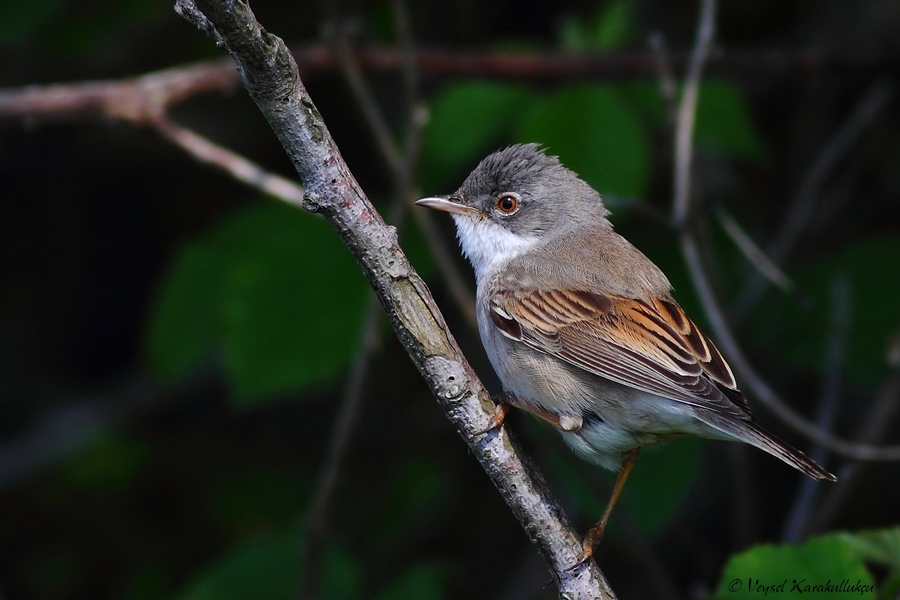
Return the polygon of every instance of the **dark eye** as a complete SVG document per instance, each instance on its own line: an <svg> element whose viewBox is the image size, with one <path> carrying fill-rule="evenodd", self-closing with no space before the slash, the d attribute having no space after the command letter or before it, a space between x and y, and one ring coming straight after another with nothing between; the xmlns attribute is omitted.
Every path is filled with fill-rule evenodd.
<svg viewBox="0 0 900 600"><path fill-rule="evenodd" d="M513 214L519 207L519 199L515 195L509 194L503 194L499 196L498 195L496 204L497 208L501 213L508 214Z"/></svg>

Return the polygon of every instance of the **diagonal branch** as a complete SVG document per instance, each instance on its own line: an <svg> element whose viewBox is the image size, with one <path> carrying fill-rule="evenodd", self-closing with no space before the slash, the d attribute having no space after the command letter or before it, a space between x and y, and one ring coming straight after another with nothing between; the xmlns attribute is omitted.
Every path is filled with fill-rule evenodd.
<svg viewBox="0 0 900 600"><path fill-rule="evenodd" d="M199 12L213 25L205 30L234 57L250 95L274 130L302 179L306 192L304 207L325 217L332 224L357 259L378 296L400 340L457 429L548 562L561 594L572 599L612 597L613 593L593 561L574 572L566 572L581 551L580 540L556 502L551 497L540 475L528 464L504 429L478 434L489 423L494 412L487 393L462 354L421 278L415 273L396 241L396 231L383 222L350 172L299 77L297 67L283 42L260 27L246 2L231 0L179 0L175 9L201 29L205 24Z"/></svg>

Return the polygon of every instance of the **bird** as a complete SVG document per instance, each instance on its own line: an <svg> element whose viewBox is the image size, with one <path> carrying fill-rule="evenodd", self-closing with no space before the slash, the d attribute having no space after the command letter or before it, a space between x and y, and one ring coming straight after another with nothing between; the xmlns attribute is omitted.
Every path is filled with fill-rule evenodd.
<svg viewBox="0 0 900 600"><path fill-rule="evenodd" d="M577 455L619 474L600 521L584 536L576 566L591 558L595 545L601 540L615 505L642 449L686 435L749 443L817 480L837 481L834 475L757 424L728 364L710 339L691 320L673 298L671 284L659 267L614 230L600 194L536 143L510 145L485 157L452 195L421 198L415 204L449 213L454 221L460 246L475 272L477 325L483 346L503 388L492 427L502 426L509 407L519 408L552 424Z"/></svg>

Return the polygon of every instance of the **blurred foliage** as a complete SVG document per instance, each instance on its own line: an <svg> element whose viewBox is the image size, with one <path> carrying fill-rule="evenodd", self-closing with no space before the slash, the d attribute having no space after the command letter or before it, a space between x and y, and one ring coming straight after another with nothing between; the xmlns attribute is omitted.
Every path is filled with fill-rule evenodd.
<svg viewBox="0 0 900 600"><path fill-rule="evenodd" d="M152 448L144 442L125 435L111 433L98 437L77 455L72 457L64 467L62 473L68 484L76 488L97 493L107 493L124 488L133 483L152 456Z"/></svg>
<svg viewBox="0 0 900 600"><path fill-rule="evenodd" d="M632 108L626 104L614 87L599 84L566 87L545 98L526 114L517 132L518 141L537 141L546 147L548 152L559 156L562 162L600 192L623 196L642 197L649 183L649 149L646 131Z"/></svg>
<svg viewBox="0 0 900 600"><path fill-rule="evenodd" d="M889 529L855 532L843 532L812 538L801 544L786 544L781 546L761 545L731 558L721 578L715 598L757 599L760 595L770 593L777 596L829 599L837 594L867 598L894 598L900 587L900 528L894 527ZM833 589L816 589L815 586L839 586L843 581L845 586L865 586L870 590L875 590L874 579L866 565L875 566L876 572L887 567L888 573L877 593L849 591L838 592ZM775 586L767 592L756 586Z"/></svg>
<svg viewBox="0 0 900 600"><path fill-rule="evenodd" d="M236 402L244 404L334 382L353 354L359 335L367 289L357 266L326 223L280 203L261 203L240 211L181 250L162 289L148 339L148 357L152 367L165 381L174 381L196 371L210 354L220 355Z"/></svg>
<svg viewBox="0 0 900 600"><path fill-rule="evenodd" d="M684 507L698 475L702 441L696 438L682 438L659 447L645 450L628 480L615 512L625 511L644 535L651 536L658 535ZM601 472L607 487L597 485L584 475L584 469L576 468L571 455L556 455L549 467L570 495L572 501L585 522L598 520L603 511L616 478L614 473ZM610 522L610 531L615 535L621 533L622 529L615 518Z"/></svg>
<svg viewBox="0 0 900 600"><path fill-rule="evenodd" d="M900 289L896 276L900 271L900 238L876 238L862 241L820 258L817 262L796 273L795 282L808 297L806 304L784 295L773 295L769 301L759 304L753 321L759 324L752 332L761 346L772 348L789 363L817 370L822 363L829 330L821 326L829 322L832 309L829 289L836 277L847 277L850 287L850 318L847 346L853 350L846 357L846 376L859 385L876 384L884 379L891 369L887 359L887 351L892 339L900 330L900 317L895 309L900 303Z"/></svg>
<svg viewBox="0 0 900 600"><path fill-rule="evenodd" d="M559 36L560 44L564 49L572 51L601 50L609 50L624 47L634 38L634 26L633 19L634 3L630 0L614 0L602 6L597 12L595 17L588 22L573 15L566 16L561 21L559 29Z"/></svg>
<svg viewBox="0 0 900 600"><path fill-rule="evenodd" d="M488 82L465 82L449 86L431 100L431 113L429 122L424 134L422 155L419 175L422 188L428 190L451 184L451 180L470 168L472 160L489 152L504 140L510 138L514 126L520 119L519 115L534 102L534 93L526 88L508 84Z"/></svg>
<svg viewBox="0 0 900 600"><path fill-rule="evenodd" d="M420 181L423 189L455 189L454 177L458 179L476 160L505 142L538 142L600 192L615 197L643 198L651 182L650 129L664 126L663 109L655 84L583 84L564 86L547 95L515 85L483 82L465 82L447 86L434 98L431 119L425 133ZM702 83L696 121L697 144L702 147L734 159L759 159L762 155L762 142L755 130L745 98L734 84L719 81Z"/></svg>
<svg viewBox="0 0 900 600"><path fill-rule="evenodd" d="M22 3L6 2L0 3L0 44L14 44L23 40L44 28L53 20L64 0L34 0Z"/></svg>
<svg viewBox="0 0 900 600"><path fill-rule="evenodd" d="M128 417L129 397L108 426L65 420L56 426L86 429L71 451L48 472L5 482L0 510L0 591L4 600L90 598L157 599L294 598L301 583L302 530L329 430L358 341L369 287L331 227L293 207L254 198L229 179L197 166L147 132L91 123L5 131L0 138L0 239L7 259L0 266L0 440L11 440L98 383L79 375L95 349L125 356L103 385L147 367L170 390L207 372L221 374L227 390L207 389L174 407L160 401L149 416ZM535 599L556 597L542 569L535 575L527 538L438 411L396 340L389 338L374 361L332 512L320 595L325 599L396 600L522 596L519 581ZM745 583L854 578L877 585L879 598L895 597L900 586L900 529L832 533L798 545L752 546L753 541L776 538L800 478L786 467L745 468L724 458L723 443L686 438L643 452L597 555L621 597L659 597L649 564L666 569L682 596L751 597ZM641 216L643 209L666 214L671 192L671 119L654 79L609 80L452 78L427 74L423 78L430 111L416 178L424 195L450 193L487 152L515 142L538 142L605 195L619 229L668 273L682 305L701 324L705 317L694 299L672 231ZM851 291L842 436L856 424L859 400L871 398L890 373L885 347L900 331L900 252L896 205L900 152L897 119L885 119L837 171L798 253L784 267L801 291L801 300L771 290L746 319L742 332L753 360L769 363L778 389L817 390L828 339L832 282L846 276ZM773 236L801 176L868 82L867 73L791 72L790 76L715 77L702 81L695 127L698 201L721 202L762 247ZM176 18L167 0L0 1L0 68L5 81L33 82L121 76L213 55L213 44ZM410 3L414 35L422 46L590 53L642 49L647 32L662 29L674 50L686 47L694 35L695 5L629 0L552 4ZM722 47L788 47L814 32L828 40L867 34L852 47L887 48L898 24L881 2L871 1L820 8L801 3L719 3ZM592 524L602 511L615 476L578 461L545 425L523 420L512 425L580 524ZM240 93L234 98L198 98L177 107L173 117L273 168L289 167L251 102ZM393 193L351 99L332 72L303 76L360 182L380 207ZM898 521L895 466L881 465L836 523L843 528L875 527ZM410 219L400 239L429 283L479 374L490 377L476 334L459 318L415 224ZM254 1L263 24L293 45L314 42L323 17L304 4ZM361 44L396 41L390 1L343 5ZM723 298L737 294L753 269L719 230L708 236ZM393 73L365 72L392 124L401 123L402 89ZM751 505L747 540L722 525L739 521L741 502ZM813 413L807 393L798 396L798 409ZM745 586L734 594L726 587L735 578Z"/></svg>

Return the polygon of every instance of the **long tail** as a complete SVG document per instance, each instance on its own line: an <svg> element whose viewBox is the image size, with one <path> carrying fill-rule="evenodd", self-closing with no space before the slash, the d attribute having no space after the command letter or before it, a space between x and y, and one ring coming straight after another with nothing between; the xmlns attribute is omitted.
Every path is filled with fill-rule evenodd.
<svg viewBox="0 0 900 600"><path fill-rule="evenodd" d="M837 478L804 454L779 439L752 421L710 411L697 411L697 417L705 423L738 439L756 447L774 456L811 477L818 480L837 481Z"/></svg>

